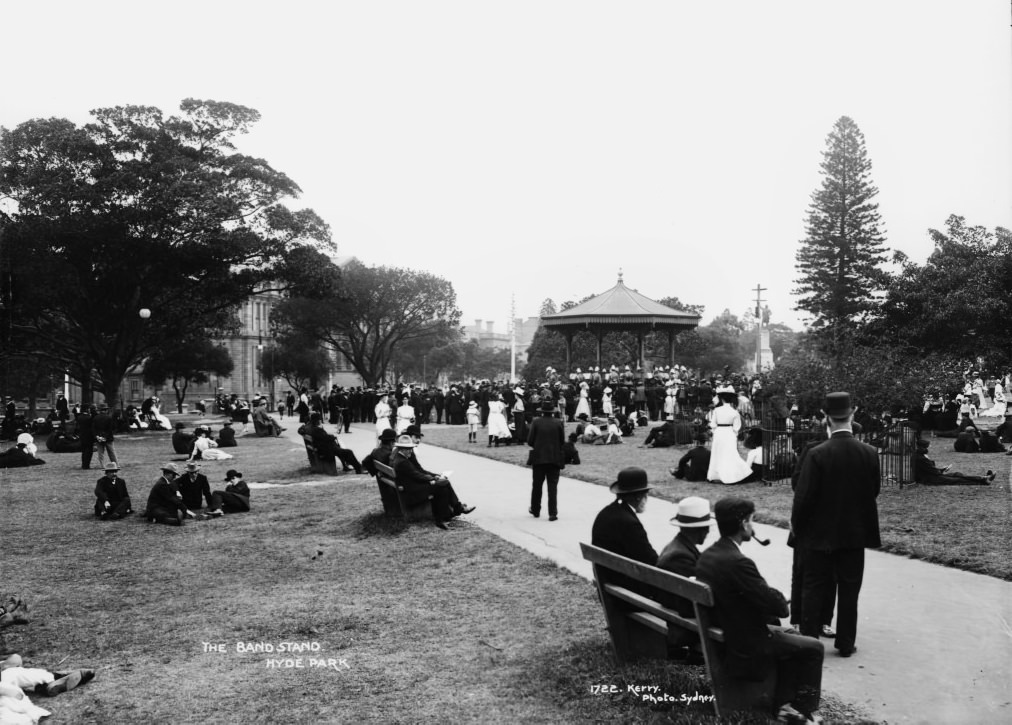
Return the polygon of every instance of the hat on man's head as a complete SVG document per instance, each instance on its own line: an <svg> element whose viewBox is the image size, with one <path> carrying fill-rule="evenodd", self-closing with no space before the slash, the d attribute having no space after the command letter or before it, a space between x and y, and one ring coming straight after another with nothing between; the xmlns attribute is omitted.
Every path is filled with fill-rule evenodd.
<svg viewBox="0 0 1012 725"><path fill-rule="evenodd" d="M197 463L193 461L187 462L185 467L187 471L196 471L201 467Z"/></svg>
<svg viewBox="0 0 1012 725"><path fill-rule="evenodd" d="M227 472L224 480L227 481L233 478L242 478L244 474L234 469L229 469Z"/></svg>
<svg viewBox="0 0 1012 725"><path fill-rule="evenodd" d="M390 442L394 441L397 437L397 435L393 429L388 428L383 430L380 434L379 439L382 442Z"/></svg>
<svg viewBox="0 0 1012 725"><path fill-rule="evenodd" d="M104 465L104 470L108 472L109 471L116 471L121 470L117 463L110 461Z"/></svg>
<svg viewBox="0 0 1012 725"><path fill-rule="evenodd" d="M178 468L176 467L174 463L166 463L161 466L161 471L171 473L175 475L179 474Z"/></svg>
<svg viewBox="0 0 1012 725"><path fill-rule="evenodd" d="M174 425L175 429L181 429L186 427L184 423L178 422Z"/></svg>
<svg viewBox="0 0 1012 725"><path fill-rule="evenodd" d="M396 438L395 446L399 448L412 448L416 445L413 441L410 435L402 434Z"/></svg>
<svg viewBox="0 0 1012 725"><path fill-rule="evenodd" d="M651 486L649 485L646 471L637 467L630 467L621 470L618 474L617 479L610 487L610 491L617 495L640 492L650 490Z"/></svg>
<svg viewBox="0 0 1012 725"><path fill-rule="evenodd" d="M849 392L835 392L827 394L823 407L824 411L828 417L839 420L848 418L853 412L853 408L851 404L851 398Z"/></svg>
<svg viewBox="0 0 1012 725"><path fill-rule="evenodd" d="M408 435L412 436L423 437L424 436L419 425L415 424L410 424L412 425L407 426L404 432Z"/></svg>
<svg viewBox="0 0 1012 725"><path fill-rule="evenodd" d="M928 440L920 438L916 438L915 444L918 449L923 449L925 450L929 448L930 444Z"/></svg>
<svg viewBox="0 0 1012 725"><path fill-rule="evenodd" d="M709 501L701 497L691 496L684 499L676 505L677 514L669 520L672 525L684 528L706 527L712 525L715 521L711 515Z"/></svg>
<svg viewBox="0 0 1012 725"><path fill-rule="evenodd" d="M556 408L555 403L551 398L546 398L541 401L540 407L540 411L547 413L554 412Z"/></svg>

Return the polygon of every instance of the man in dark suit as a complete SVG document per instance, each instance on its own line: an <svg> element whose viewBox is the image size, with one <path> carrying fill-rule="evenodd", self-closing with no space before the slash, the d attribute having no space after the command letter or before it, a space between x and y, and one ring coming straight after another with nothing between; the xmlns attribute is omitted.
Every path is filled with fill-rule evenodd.
<svg viewBox="0 0 1012 725"><path fill-rule="evenodd" d="M916 443L916 450L912 458L913 480L924 485L989 485L996 475L994 471L989 468L984 476L969 475L951 471L950 467L940 468L928 457L929 440L918 439Z"/></svg>
<svg viewBox="0 0 1012 725"><path fill-rule="evenodd" d="M336 436L326 432L323 426L321 415L317 413L312 413L308 425L299 428L300 435L309 436L319 456L324 458L339 459L342 463L342 471L354 470L357 474L362 474L362 466L352 450L342 447Z"/></svg>
<svg viewBox="0 0 1012 725"><path fill-rule="evenodd" d="M175 453L189 456L192 453L195 436L184 432L185 424L181 422L177 422L174 427L175 429L172 435L171 442Z"/></svg>
<svg viewBox="0 0 1012 725"><path fill-rule="evenodd" d="M673 446L676 442L674 416L670 414L661 425L651 428L644 442L640 447L646 447L661 448Z"/></svg>
<svg viewBox="0 0 1012 725"><path fill-rule="evenodd" d="M672 525L679 527L679 532L662 551L657 562L658 567L686 577L693 577L696 573L696 566L700 556L699 548L705 540L714 521L711 517L709 500L699 497L692 496L684 498L677 506L677 514L669 520ZM691 601L673 595L671 604L682 616L694 618L695 612ZM695 640L699 638L690 633Z"/></svg>
<svg viewBox="0 0 1012 725"><path fill-rule="evenodd" d="M443 476L424 470L418 463L413 454L416 444L408 434L402 434L396 439L394 452L390 458L390 466L394 471L397 484L403 487L403 494L409 506L420 504L427 500L431 500L431 507L436 526L442 529L448 529L447 522L458 515L471 513L475 508L461 503L448 479Z"/></svg>
<svg viewBox="0 0 1012 725"><path fill-rule="evenodd" d="M155 483L150 491L145 510L142 516L150 522L155 522L169 525L182 526L186 517L193 514L187 508L175 483L179 471L173 463L165 463L161 469L162 475Z"/></svg>
<svg viewBox="0 0 1012 725"><path fill-rule="evenodd" d="M131 502L124 479L118 477L119 467L116 462L110 462L105 465L105 475L97 481L95 491L96 501L94 509L96 515L103 519L120 519L133 512L131 508Z"/></svg>
<svg viewBox="0 0 1012 725"><path fill-rule="evenodd" d="M714 511L721 538L701 554L696 569L697 578L710 586L714 596L713 623L723 628L725 639L723 664L730 677L751 680L764 680L771 670L776 670L774 709L779 722L820 722L814 713L819 706L824 648L818 639L799 635L779 627L779 619L788 615L787 602L782 594L768 585L753 561L742 552L741 545L753 537L752 520L755 508L751 501L738 498L725 498L716 503Z"/></svg>
<svg viewBox="0 0 1012 725"><path fill-rule="evenodd" d="M185 472L176 481L176 486L180 493L187 509L192 510L200 509L202 505L202 496L209 510L214 508L208 478L199 471L199 465L195 462L187 462L185 468Z"/></svg>
<svg viewBox="0 0 1012 725"><path fill-rule="evenodd" d="M532 448L529 461L532 467L532 487L529 513L536 518L540 516L543 486L546 480L548 484L548 505L549 521L556 521L558 517L557 490L561 470L565 464L565 456L563 448L565 443L564 425L561 419L554 417L555 405L550 399L542 401L540 408L541 415L532 421L526 442Z"/></svg>
<svg viewBox="0 0 1012 725"><path fill-rule="evenodd" d="M658 557L648 538L645 529L636 515L644 511L650 488L646 471L635 466L620 471L615 482L609 488L616 496L616 500L600 511L592 526L592 544L620 555L656 567Z"/></svg>
<svg viewBox="0 0 1012 725"><path fill-rule="evenodd" d="M75 431L79 437L81 442L81 469L88 470L94 453L95 441L93 426L93 419L96 413L95 406L85 406L76 418Z"/></svg>
<svg viewBox="0 0 1012 725"><path fill-rule="evenodd" d="M679 459L677 468L670 470L671 475L677 478L695 482L706 481L710 463L711 453L706 446L706 436L704 432L696 436L696 446L691 449Z"/></svg>
<svg viewBox="0 0 1012 725"><path fill-rule="evenodd" d="M849 393L837 392L826 396L824 410L829 420L830 438L810 450L802 466L794 496L791 526L804 571L801 630L804 635L819 637L823 623L821 619L826 599L832 596L832 585L835 578L838 594L837 623L835 645L841 656L849 657L856 651L857 605L863 578L864 548L878 548L881 544L876 500L880 489L879 457L876 449L854 438L852 431L853 410Z"/></svg>

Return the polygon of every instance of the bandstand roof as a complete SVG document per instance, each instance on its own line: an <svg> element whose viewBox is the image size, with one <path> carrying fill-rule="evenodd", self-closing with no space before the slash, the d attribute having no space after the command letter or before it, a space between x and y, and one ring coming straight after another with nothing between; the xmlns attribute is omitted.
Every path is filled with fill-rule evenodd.
<svg viewBox="0 0 1012 725"><path fill-rule="evenodd" d="M663 328L693 329L699 325L701 316L694 313L665 306L625 286L621 271L614 287L571 308L555 314L541 317L542 324L549 328L578 327L588 329L596 327L614 329Z"/></svg>

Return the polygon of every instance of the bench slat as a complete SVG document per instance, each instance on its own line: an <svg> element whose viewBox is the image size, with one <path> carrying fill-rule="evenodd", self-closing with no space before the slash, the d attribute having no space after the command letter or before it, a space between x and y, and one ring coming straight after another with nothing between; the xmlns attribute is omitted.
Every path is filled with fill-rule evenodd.
<svg viewBox="0 0 1012 725"><path fill-rule="evenodd" d="M709 607L713 607L713 597L710 588L705 584L656 567L650 566L585 543L580 544L585 559L612 571L628 576L663 591L677 595L696 603Z"/></svg>
<svg viewBox="0 0 1012 725"><path fill-rule="evenodd" d="M610 595L634 605L644 613L644 623L651 622L661 623L658 625L649 625L656 630L667 633L667 623L675 624L681 628L699 634L698 622L694 619L682 617L677 611L661 606L651 599L626 588L611 584L605 584L604 589ZM709 637L714 640L720 642L724 641L723 629L716 627L709 627L708 632Z"/></svg>

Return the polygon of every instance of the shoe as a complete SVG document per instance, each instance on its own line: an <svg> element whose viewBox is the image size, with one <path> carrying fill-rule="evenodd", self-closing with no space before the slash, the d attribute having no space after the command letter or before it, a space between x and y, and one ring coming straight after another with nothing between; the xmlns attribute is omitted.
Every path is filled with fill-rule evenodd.
<svg viewBox="0 0 1012 725"><path fill-rule="evenodd" d="M996 475L995 471L989 469L985 475L986 480L990 483L991 482L995 479Z"/></svg>
<svg viewBox="0 0 1012 725"><path fill-rule="evenodd" d="M449 528L446 522L442 521L436 521L435 524L438 528L445 530L449 530Z"/></svg>
<svg viewBox="0 0 1012 725"><path fill-rule="evenodd" d="M77 670L57 679L52 682L47 684L44 691L47 696L54 696L60 693L69 691L82 684L83 676L83 671Z"/></svg>
<svg viewBox="0 0 1012 725"><path fill-rule="evenodd" d="M558 516L556 515L551 515L548 520L551 521L556 521L558 520Z"/></svg>
<svg viewBox="0 0 1012 725"><path fill-rule="evenodd" d="M823 625L821 629L821 637L830 638L835 638L836 634L830 625Z"/></svg>
<svg viewBox="0 0 1012 725"><path fill-rule="evenodd" d="M529 512L533 517L538 518L540 517L540 512L536 512L532 509L534 508L529 508Z"/></svg>
<svg viewBox="0 0 1012 725"><path fill-rule="evenodd" d="M468 506L465 504L461 504L460 513L463 514L469 514L477 508L473 506Z"/></svg>
<svg viewBox="0 0 1012 725"><path fill-rule="evenodd" d="M838 652L840 657L848 658L852 656L857 650L857 646L852 646L844 648L838 648Z"/></svg>
<svg viewBox="0 0 1012 725"><path fill-rule="evenodd" d="M806 715L800 712L789 703L782 705L778 712L776 721L780 723L822 723L822 718L814 714Z"/></svg>
<svg viewBox="0 0 1012 725"><path fill-rule="evenodd" d="M224 513L221 509L217 509L213 511L208 511L207 514L212 517L218 517L224 515Z"/></svg>

